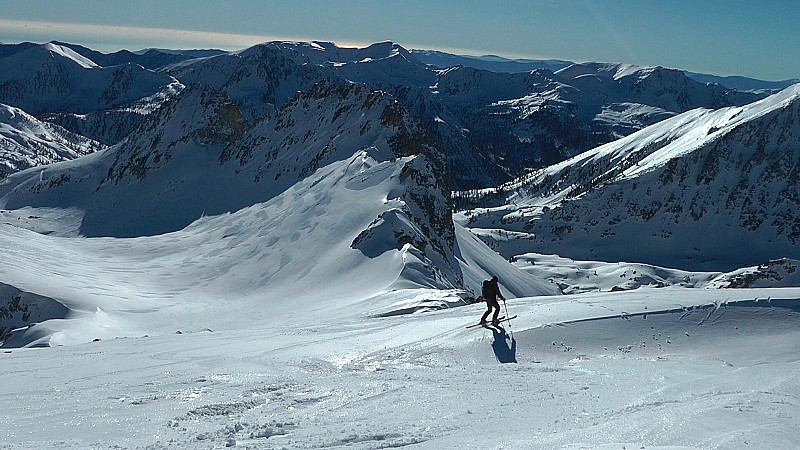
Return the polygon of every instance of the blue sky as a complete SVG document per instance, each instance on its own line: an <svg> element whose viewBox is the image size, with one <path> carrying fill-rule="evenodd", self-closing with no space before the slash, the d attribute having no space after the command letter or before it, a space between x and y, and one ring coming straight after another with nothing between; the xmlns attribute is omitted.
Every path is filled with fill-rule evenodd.
<svg viewBox="0 0 800 450"><path fill-rule="evenodd" d="M800 0L443 0L439 1L327 0L168 0L0 0L0 42L63 40L106 52L126 48L132 50L151 47L240 49L266 40L329 40L343 46L361 46L388 39L409 48L437 49L462 54L496 54L500 56L612 62L665 66L720 75L740 75L768 80L800 79Z"/></svg>

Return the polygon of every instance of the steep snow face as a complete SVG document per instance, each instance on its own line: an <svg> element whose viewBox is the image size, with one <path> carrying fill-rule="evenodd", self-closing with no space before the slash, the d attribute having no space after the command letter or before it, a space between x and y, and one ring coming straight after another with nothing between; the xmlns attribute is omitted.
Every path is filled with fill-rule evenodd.
<svg viewBox="0 0 800 450"><path fill-rule="evenodd" d="M797 183L800 141L800 84L766 99L743 107L692 111L533 174L509 187L510 200L521 206L462 216L464 222L488 229L501 217L505 225L494 225L525 233L525 240L516 240L518 253L529 251L550 252L585 259L634 260L690 269L729 270L781 257L797 258L800 241Z"/></svg>
<svg viewBox="0 0 800 450"><path fill-rule="evenodd" d="M134 64L128 64L106 68L100 67L68 48L53 44L43 44L0 58L0 96L6 104L20 108L33 115L47 112L64 111L83 113L100 109L107 109L129 103L171 88L177 81L168 75L156 73Z"/></svg>
<svg viewBox="0 0 800 450"><path fill-rule="evenodd" d="M58 126L39 120L17 108L0 104L0 180L12 173L32 167L71 159L103 149L105 146L95 141L70 132Z"/></svg>

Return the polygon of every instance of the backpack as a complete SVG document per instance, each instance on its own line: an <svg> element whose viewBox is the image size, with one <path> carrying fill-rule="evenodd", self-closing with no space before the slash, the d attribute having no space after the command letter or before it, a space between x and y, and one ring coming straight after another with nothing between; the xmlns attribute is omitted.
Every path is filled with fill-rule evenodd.
<svg viewBox="0 0 800 450"><path fill-rule="evenodd" d="M492 291L491 280L484 280L482 284L482 294L481 296L483 297L484 301L492 297L493 289Z"/></svg>

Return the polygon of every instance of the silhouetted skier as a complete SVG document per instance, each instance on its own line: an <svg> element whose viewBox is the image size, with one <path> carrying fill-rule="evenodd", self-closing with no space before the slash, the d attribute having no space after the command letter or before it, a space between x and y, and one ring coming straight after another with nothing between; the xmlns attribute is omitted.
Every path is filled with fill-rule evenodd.
<svg viewBox="0 0 800 450"><path fill-rule="evenodd" d="M485 323L493 308L495 309L492 319L492 323L495 325L499 323L498 319L500 311L500 307L497 299L498 297L505 302L505 299L500 291L498 284L498 276L493 276L491 280L484 280L482 287L482 296L487 304L487 310L481 318L480 322Z"/></svg>

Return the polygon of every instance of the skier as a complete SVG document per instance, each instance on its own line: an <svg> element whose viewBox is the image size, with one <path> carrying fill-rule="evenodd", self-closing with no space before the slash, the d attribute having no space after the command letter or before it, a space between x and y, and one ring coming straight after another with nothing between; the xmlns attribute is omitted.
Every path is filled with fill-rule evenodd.
<svg viewBox="0 0 800 450"><path fill-rule="evenodd" d="M497 298L498 297L505 302L505 299L500 291L498 284L498 276L493 276L491 280L484 280L482 287L482 296L487 304L487 310L481 318L480 323L485 323L493 308L495 309L492 320L492 325L497 325L499 322L498 318L500 311L500 307Z"/></svg>

